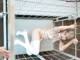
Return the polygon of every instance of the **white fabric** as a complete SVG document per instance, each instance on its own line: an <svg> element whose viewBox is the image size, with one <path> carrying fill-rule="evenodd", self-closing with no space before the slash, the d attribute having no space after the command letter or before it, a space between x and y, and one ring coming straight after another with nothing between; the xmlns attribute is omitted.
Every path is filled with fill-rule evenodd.
<svg viewBox="0 0 80 60"><path fill-rule="evenodd" d="M37 54L39 53L40 47L40 41L38 40L32 40L31 42L31 46L35 49Z"/></svg>
<svg viewBox="0 0 80 60"><path fill-rule="evenodd" d="M25 49L26 47L26 51L28 55L33 55L31 54L38 55L39 54L40 42L39 40L32 40L30 45L27 34L27 31L19 32L21 31L17 32L17 35L23 35L25 39L25 43L20 41L21 40L17 39L15 41L15 45L19 44L20 45L24 47Z"/></svg>
<svg viewBox="0 0 80 60"><path fill-rule="evenodd" d="M55 27L51 29L46 31L47 32L43 31L41 32L44 33L46 35L46 39L47 39L53 42L59 41L60 39L58 36L58 35L60 31L58 27Z"/></svg>

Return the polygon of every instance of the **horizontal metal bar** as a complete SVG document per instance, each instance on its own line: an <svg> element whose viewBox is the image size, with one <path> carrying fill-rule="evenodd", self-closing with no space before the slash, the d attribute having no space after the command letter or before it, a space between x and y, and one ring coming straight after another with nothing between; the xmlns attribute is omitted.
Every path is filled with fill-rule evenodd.
<svg viewBox="0 0 80 60"><path fill-rule="evenodd" d="M57 20L53 22L65 21L68 20L68 21L73 20L75 19L63 19L61 20Z"/></svg>
<svg viewBox="0 0 80 60"><path fill-rule="evenodd" d="M38 56L41 60L45 60L41 55L37 55L37 58Z"/></svg>
<svg viewBox="0 0 80 60"><path fill-rule="evenodd" d="M65 20L63 21L68 20L76 20L78 18L80 18L80 17L75 17L75 14L73 14L71 15L65 16L54 18L55 21L54 22L62 21ZM67 17L69 18L61 19L59 18L65 18L63 17Z"/></svg>
<svg viewBox="0 0 80 60"><path fill-rule="evenodd" d="M76 50L75 49L76 48L70 47L69 48ZM80 51L80 49L76 49L77 50Z"/></svg>
<svg viewBox="0 0 80 60"><path fill-rule="evenodd" d="M33 15L15 15L17 19L18 18L44 18L53 19L59 17L57 16L45 16Z"/></svg>
<svg viewBox="0 0 80 60"><path fill-rule="evenodd" d="M59 52L67 56L77 60L80 60L80 58L77 57L67 53L57 50L53 50Z"/></svg>

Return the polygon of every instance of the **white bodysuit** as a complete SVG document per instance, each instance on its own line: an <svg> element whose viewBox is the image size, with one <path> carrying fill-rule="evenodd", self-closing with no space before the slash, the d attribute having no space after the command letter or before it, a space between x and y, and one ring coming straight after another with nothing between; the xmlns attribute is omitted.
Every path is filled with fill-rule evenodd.
<svg viewBox="0 0 80 60"><path fill-rule="evenodd" d="M60 39L58 36L60 31L58 27L54 27L54 28L47 30L43 30L40 32L46 36L44 39L47 39L53 42L59 41Z"/></svg>

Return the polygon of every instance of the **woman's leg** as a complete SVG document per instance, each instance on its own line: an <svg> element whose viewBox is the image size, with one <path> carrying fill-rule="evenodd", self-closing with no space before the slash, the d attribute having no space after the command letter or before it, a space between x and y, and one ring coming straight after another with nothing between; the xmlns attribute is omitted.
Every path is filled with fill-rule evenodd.
<svg viewBox="0 0 80 60"><path fill-rule="evenodd" d="M41 29L34 29L32 32L32 37L31 46L36 50L36 54L39 54L40 50L40 40L41 42L40 35Z"/></svg>

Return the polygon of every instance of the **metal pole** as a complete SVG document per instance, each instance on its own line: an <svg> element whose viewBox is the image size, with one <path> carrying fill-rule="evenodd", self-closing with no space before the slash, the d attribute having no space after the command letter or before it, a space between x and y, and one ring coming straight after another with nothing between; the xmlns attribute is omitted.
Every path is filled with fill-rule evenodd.
<svg viewBox="0 0 80 60"><path fill-rule="evenodd" d="M75 43L75 55L77 58L77 45ZM75 30L75 39L76 37L76 28ZM76 20L73 21L76 23Z"/></svg>
<svg viewBox="0 0 80 60"><path fill-rule="evenodd" d="M8 0L8 44L10 52L10 59L8 60L15 60L14 53L14 41L15 35L14 22L15 22L14 17L15 13L14 15L14 0Z"/></svg>
<svg viewBox="0 0 80 60"><path fill-rule="evenodd" d="M71 19L67 18L69 19L64 19L53 21L55 22L64 21L69 20L67 21L73 20L74 22L74 18Z"/></svg>
<svg viewBox="0 0 80 60"><path fill-rule="evenodd" d="M6 14L3 14L3 27L4 33L3 31L4 35L4 46L6 49ZM4 0L3 0L3 13L6 13L6 6L5 3L6 5L6 1Z"/></svg>
<svg viewBox="0 0 80 60"><path fill-rule="evenodd" d="M75 7L75 11L76 15L74 22L76 23L76 20L78 16L78 9L77 0L75 2L76 9ZM75 57L77 57L77 45L75 43ZM75 30L75 39L76 37L76 28Z"/></svg>
<svg viewBox="0 0 80 60"><path fill-rule="evenodd" d="M4 35L3 33L4 37L4 48L7 48L6 43L7 43L6 40L6 13L5 15L6 11L6 0L3 0L3 16L2 14L3 18L3 31ZM4 60L7 60L5 57Z"/></svg>
<svg viewBox="0 0 80 60"><path fill-rule="evenodd" d="M62 26L64 26L64 21L62 21Z"/></svg>

